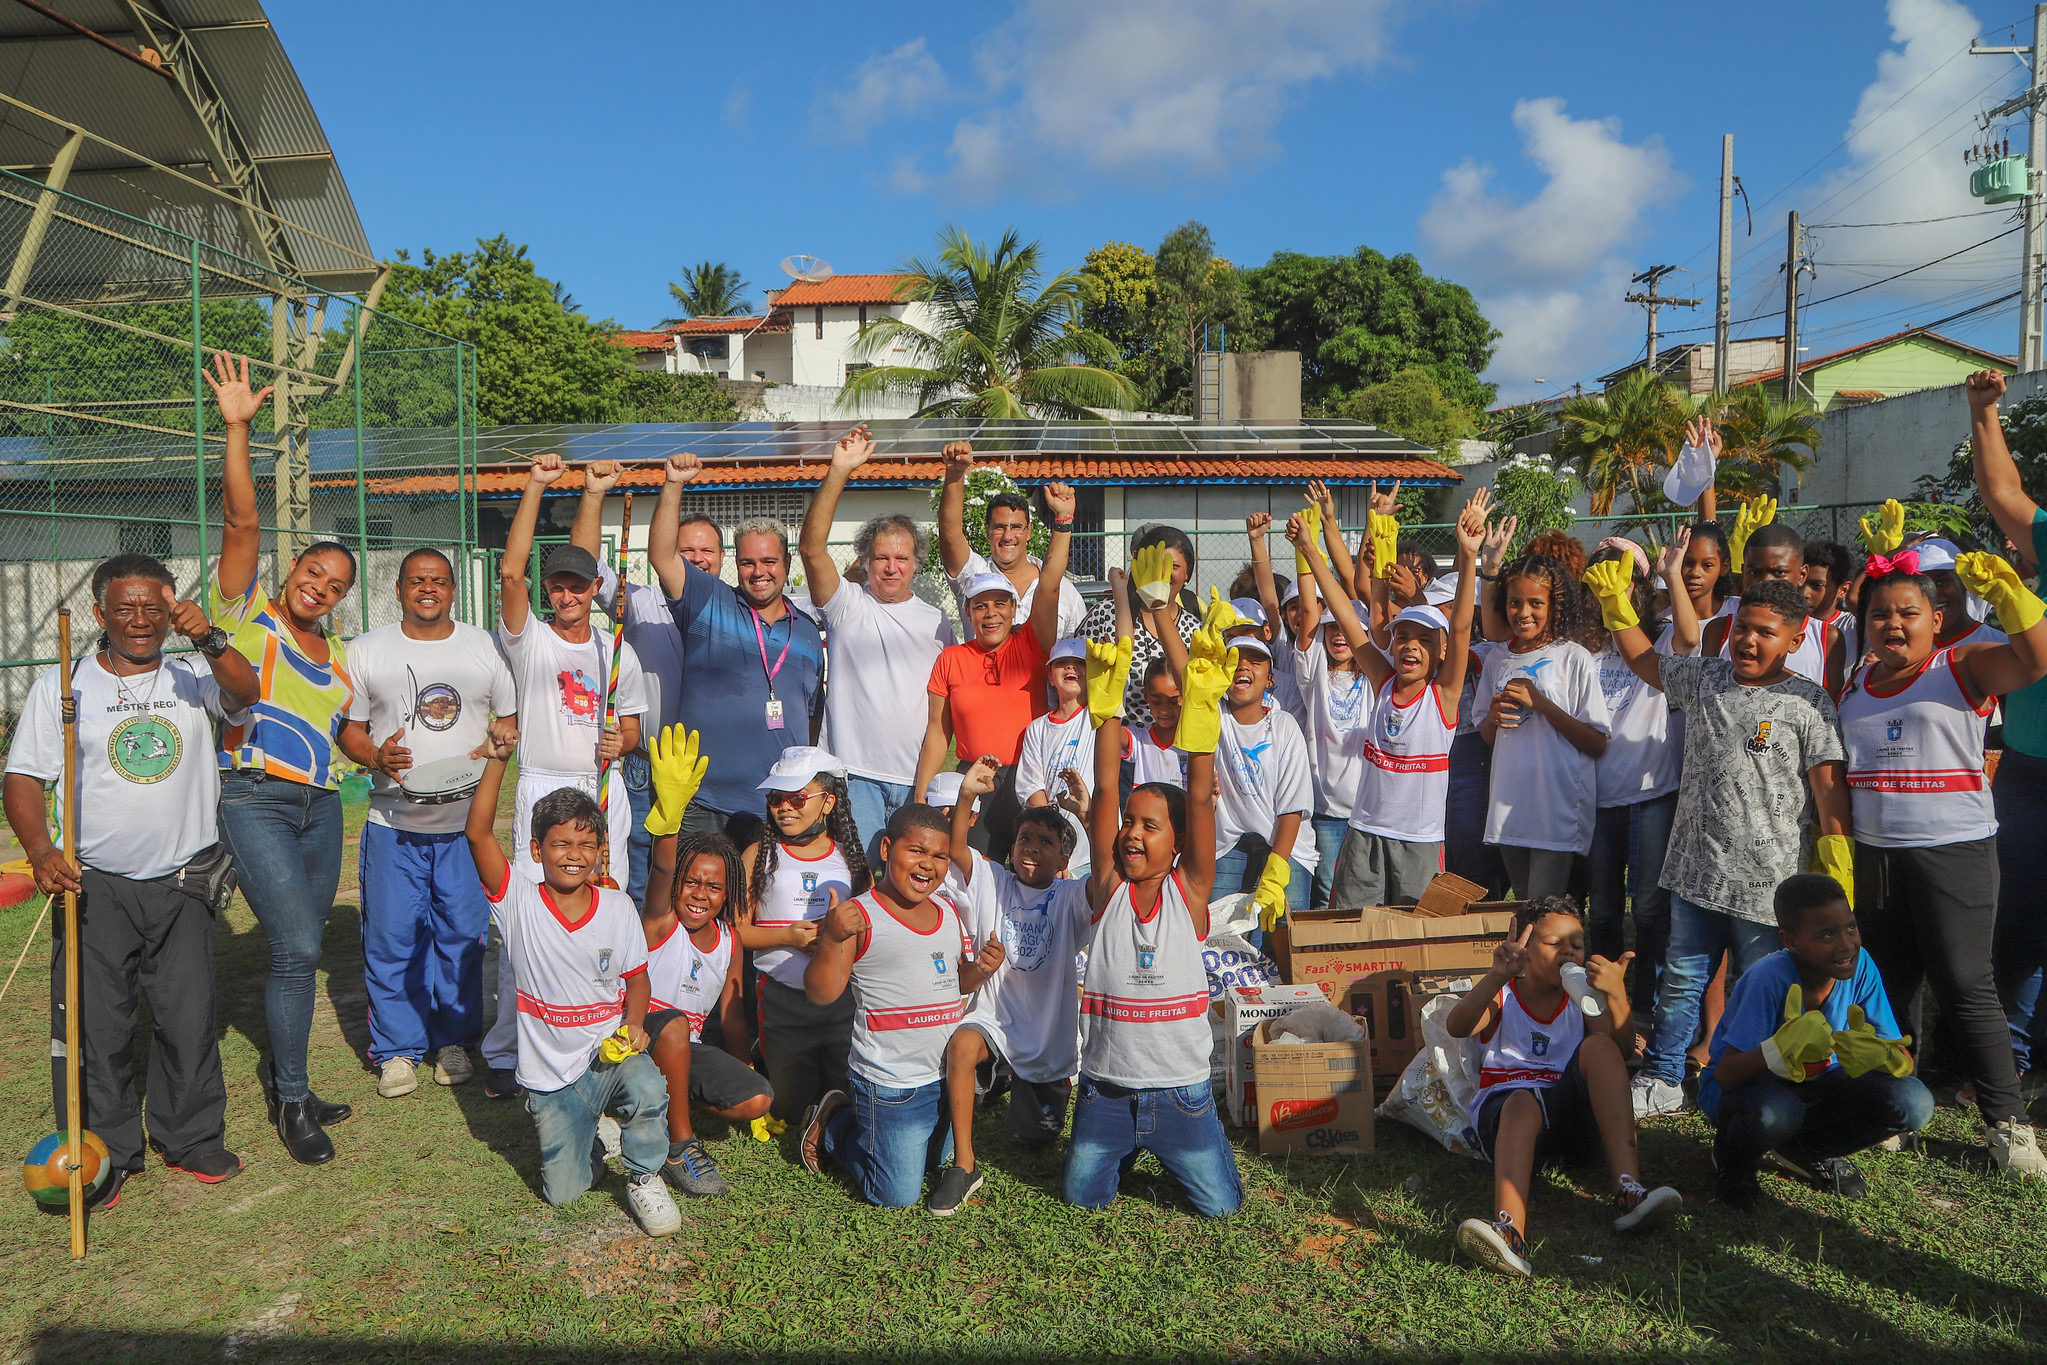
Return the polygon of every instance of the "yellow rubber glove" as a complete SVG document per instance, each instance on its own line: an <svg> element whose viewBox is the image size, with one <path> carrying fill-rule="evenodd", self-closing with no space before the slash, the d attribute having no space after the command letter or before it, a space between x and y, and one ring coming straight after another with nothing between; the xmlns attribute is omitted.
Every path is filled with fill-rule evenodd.
<svg viewBox="0 0 2047 1365"><path fill-rule="evenodd" d="M1979 551L1956 556L1955 571L1969 590L1990 603L1997 613L2000 627L2007 635L2017 635L2029 630L2047 614L2047 605L2024 586L2013 566L2001 556Z"/></svg>
<svg viewBox="0 0 2047 1365"><path fill-rule="evenodd" d="M1400 526L1396 518L1389 515L1373 512L1368 515L1368 532L1372 543L1374 556L1374 577L1386 578L1398 557L1398 541Z"/></svg>
<svg viewBox="0 0 2047 1365"><path fill-rule="evenodd" d="M1728 538L1733 571L1739 573L1743 569L1746 544L1754 531L1774 521L1777 508L1777 500L1765 494L1744 505L1738 513L1735 526Z"/></svg>
<svg viewBox="0 0 2047 1365"><path fill-rule="evenodd" d="M751 1132L756 1141L765 1143L785 1132L789 1124L785 1121L764 1115L751 1120Z"/></svg>
<svg viewBox="0 0 2047 1365"><path fill-rule="evenodd" d="M1782 1027L1760 1046L1770 1072L1788 1081L1799 1083L1825 1070L1834 1050L1833 1034L1824 1013L1818 1010L1803 1011L1802 988L1794 983L1786 994Z"/></svg>
<svg viewBox="0 0 2047 1365"><path fill-rule="evenodd" d="M708 759L699 756L699 734L672 724L660 730L649 747L654 804L643 824L647 832L658 837L676 834L691 802L701 786L708 768Z"/></svg>
<svg viewBox="0 0 2047 1365"><path fill-rule="evenodd" d="M1847 835L1820 835L1816 840L1812 871L1833 877L1841 885L1851 910L1854 906L1853 840Z"/></svg>
<svg viewBox="0 0 2047 1365"><path fill-rule="evenodd" d="M1605 628L1611 633L1639 625L1639 617L1630 599L1632 580L1632 563L1616 560L1592 565L1585 572L1583 582L1598 602Z"/></svg>
<svg viewBox="0 0 2047 1365"><path fill-rule="evenodd" d="M628 1026L622 1024L615 1032L601 1041L599 1052L601 1057L606 1063L617 1064L632 1056L637 1055L639 1050L630 1043Z"/></svg>
<svg viewBox="0 0 2047 1365"><path fill-rule="evenodd" d="M1850 1006L1848 1030L1833 1032L1834 1054L1851 1079L1875 1070L1881 1070L1901 1079L1914 1073L1914 1062L1908 1050L1911 1042L1910 1035L1895 1039L1881 1039L1867 1019L1862 1005Z"/></svg>
<svg viewBox="0 0 2047 1365"><path fill-rule="evenodd" d="M1138 551L1131 563L1130 575L1140 601L1146 608L1155 610L1166 606L1172 596L1170 583L1172 562L1168 548L1162 544L1155 544Z"/></svg>
<svg viewBox="0 0 2047 1365"><path fill-rule="evenodd" d="M1310 540L1318 540L1321 535L1321 521L1322 509L1320 504L1310 503L1302 512ZM1314 574L1305 555L1297 549L1295 553L1295 570L1297 580L1311 580Z"/></svg>
<svg viewBox="0 0 2047 1365"><path fill-rule="evenodd" d="M1269 853L1262 875L1253 894L1253 901L1259 908L1261 929L1268 933L1272 932L1288 910L1288 890L1291 878L1291 868L1287 859L1276 853Z"/></svg>
<svg viewBox="0 0 2047 1365"><path fill-rule="evenodd" d="M1097 729L1108 718L1122 718L1129 673L1131 669L1134 643L1130 637L1123 637L1113 644L1090 640L1087 644L1086 674L1088 703L1092 725Z"/></svg>
<svg viewBox="0 0 2047 1365"><path fill-rule="evenodd" d="M1189 643L1189 659L1201 659L1219 665L1230 651L1219 629L1204 626L1194 630Z"/></svg>
<svg viewBox="0 0 2047 1365"><path fill-rule="evenodd" d="M1219 588L1212 586L1210 590L1210 600L1203 613L1202 628L1215 630L1219 633L1241 625L1253 624L1238 612L1231 601L1222 597Z"/></svg>
<svg viewBox="0 0 2047 1365"><path fill-rule="evenodd" d="M1875 522L1868 514L1858 520L1863 540L1870 553L1889 555L1898 549L1903 541L1906 513L1905 508L1899 500L1892 498L1882 502Z"/></svg>
<svg viewBox="0 0 2047 1365"><path fill-rule="evenodd" d="M1210 657L1190 657L1182 681L1182 707L1175 743L1185 754L1213 753L1219 744L1221 728L1220 703L1231 682L1237 665L1237 651L1230 648L1220 662ZM1206 632L1197 632L1196 641Z"/></svg>

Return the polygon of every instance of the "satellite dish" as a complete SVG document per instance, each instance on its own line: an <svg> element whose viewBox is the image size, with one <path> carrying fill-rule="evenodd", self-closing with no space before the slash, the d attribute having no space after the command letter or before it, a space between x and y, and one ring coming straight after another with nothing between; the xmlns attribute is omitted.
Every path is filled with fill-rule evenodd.
<svg viewBox="0 0 2047 1365"><path fill-rule="evenodd" d="M821 282L832 277L833 270L829 263L819 258L805 254L798 254L782 259L781 269L795 280L806 282Z"/></svg>

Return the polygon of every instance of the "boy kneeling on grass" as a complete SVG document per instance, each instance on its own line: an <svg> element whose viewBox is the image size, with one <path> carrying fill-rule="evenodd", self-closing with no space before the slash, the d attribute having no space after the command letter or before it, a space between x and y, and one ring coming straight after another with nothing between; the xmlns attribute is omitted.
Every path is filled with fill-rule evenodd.
<svg viewBox="0 0 2047 1365"><path fill-rule="evenodd" d="M604 849L606 822L594 798L571 786L545 795L533 805L530 847L542 880L515 875L492 829L506 762L517 743L486 740L487 763L464 830L518 987L517 1076L540 1143L542 1195L552 1205L568 1203L584 1194L602 1174L603 1153L597 1139L599 1117L611 1110L620 1118L629 1210L647 1236L667 1236L680 1228L680 1215L659 1174L667 1153L668 1087L645 1050L650 1044L643 1025L650 998L646 944L637 911L626 892L594 886ZM620 1031L631 1048L617 1061L607 1059L605 1043Z"/></svg>
<svg viewBox="0 0 2047 1365"><path fill-rule="evenodd" d="M806 1169L819 1174L826 1156L846 1168L863 1196L878 1206L906 1209L920 1200L926 1171L936 1171L950 1153L952 1134L943 1095L946 1046L966 1009L966 996L983 984L987 971L966 957L970 947L956 909L939 891L950 863L951 830L948 820L929 804L911 803L893 812L878 848L882 862L874 887L850 901L832 900L803 980L811 1004L828 1006L852 988L855 1010L848 1067L850 1091L830 1090L805 1114L800 1154Z"/></svg>
<svg viewBox="0 0 2047 1365"><path fill-rule="evenodd" d="M1781 948L1742 974L1731 992L1700 1079L1699 1106L1719 1131L1713 1149L1720 1201L1740 1211L1753 1207L1759 1194L1757 1169L1767 1160L1785 1174L1842 1197L1860 1198L1867 1186L1847 1155L1926 1126L1936 1102L1918 1077L1875 962L1862 949L1857 922L1842 886L1829 875L1799 873L1780 883L1773 896Z"/></svg>
<svg viewBox="0 0 2047 1365"><path fill-rule="evenodd" d="M1451 1010L1444 1023L1452 1037L1479 1036L1485 1048L1470 1120L1481 1149L1494 1163L1496 1216L1493 1222L1469 1218L1458 1228L1457 1247L1480 1265L1517 1277L1532 1274L1526 1240L1528 1190L1537 1170L1573 1162L1602 1146L1615 1184L1614 1228L1624 1232L1654 1228L1682 1209L1682 1197L1671 1187L1645 1188L1641 1185L1627 1068L1615 1039L1631 1026L1624 968L1632 953L1615 962L1596 955L1586 962L1582 917L1569 898L1552 895L1533 900L1521 911L1522 933L1495 948L1492 969ZM1584 968L1586 992L1602 1001L1596 1017L1589 1017L1562 978L1567 963Z"/></svg>

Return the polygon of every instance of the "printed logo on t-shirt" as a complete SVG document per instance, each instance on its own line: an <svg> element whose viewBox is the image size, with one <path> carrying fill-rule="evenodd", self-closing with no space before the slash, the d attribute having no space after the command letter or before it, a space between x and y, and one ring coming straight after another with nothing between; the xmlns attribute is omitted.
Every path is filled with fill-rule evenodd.
<svg viewBox="0 0 2047 1365"><path fill-rule="evenodd" d="M812 871L805 871L801 873L802 890L806 895L815 893L818 887L820 874Z"/></svg>
<svg viewBox="0 0 2047 1365"><path fill-rule="evenodd" d="M931 955L934 971L937 975L942 977L948 974L948 965L943 952L933 952Z"/></svg>
<svg viewBox="0 0 2047 1365"><path fill-rule="evenodd" d="M594 982L601 987L607 984L611 974L609 970L614 951L610 946L599 949L597 960L598 974Z"/></svg>
<svg viewBox="0 0 2047 1365"><path fill-rule="evenodd" d="M123 779L136 784L153 784L170 776L178 766L182 753L182 737L175 725L154 716L142 715L125 718L111 732L108 743L108 760Z"/></svg>
<svg viewBox="0 0 2047 1365"><path fill-rule="evenodd" d="M430 730L438 732L447 730L458 721L462 708L462 701L459 693L453 686L443 683L434 683L420 689L416 696L412 720Z"/></svg>
<svg viewBox="0 0 2047 1365"><path fill-rule="evenodd" d="M1388 707L1385 713L1382 728L1385 735L1388 740L1398 738L1404 727L1404 719L1401 713L1394 707Z"/></svg>
<svg viewBox="0 0 2047 1365"><path fill-rule="evenodd" d="M1021 907L1019 914L1035 917L1026 919L1005 915L1001 927L1006 963L1013 971L1028 973L1040 969L1047 959L1044 951L1049 938L1050 925L1046 917L1054 891L1048 891L1036 905Z"/></svg>
<svg viewBox="0 0 2047 1365"><path fill-rule="evenodd" d="M701 968L704 964L702 958L692 957L689 973L689 983L694 984L698 981Z"/></svg>
<svg viewBox="0 0 2047 1365"><path fill-rule="evenodd" d="M1530 1056L1539 1058L1548 1056L1552 1040L1549 1034L1539 1031L1531 1031Z"/></svg>
<svg viewBox="0 0 2047 1365"><path fill-rule="evenodd" d="M1902 718L1892 718L1887 722L1886 731L1886 741L1895 743L1903 739L1903 723Z"/></svg>
<svg viewBox="0 0 2047 1365"><path fill-rule="evenodd" d="M603 699L602 690L590 676L578 668L558 673L556 679L559 688L561 713L572 722L598 721Z"/></svg>
<svg viewBox="0 0 2047 1365"><path fill-rule="evenodd" d="M1766 753L1770 749L1772 721L1766 719L1758 722L1755 734L1745 741L1745 747L1749 753L1759 755Z"/></svg>

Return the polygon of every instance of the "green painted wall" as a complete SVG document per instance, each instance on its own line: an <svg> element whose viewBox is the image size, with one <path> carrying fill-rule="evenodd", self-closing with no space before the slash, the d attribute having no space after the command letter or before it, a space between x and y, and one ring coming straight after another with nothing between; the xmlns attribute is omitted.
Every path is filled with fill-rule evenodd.
<svg viewBox="0 0 2047 1365"><path fill-rule="evenodd" d="M1836 400L1840 390L1876 391L1888 397L1961 383L1969 374L1988 365L1981 355L1948 346L1924 336L1914 336L1819 367L1802 376L1822 411L1864 400Z"/></svg>

